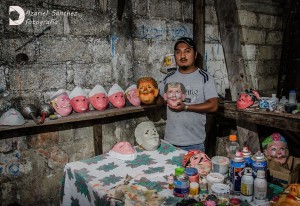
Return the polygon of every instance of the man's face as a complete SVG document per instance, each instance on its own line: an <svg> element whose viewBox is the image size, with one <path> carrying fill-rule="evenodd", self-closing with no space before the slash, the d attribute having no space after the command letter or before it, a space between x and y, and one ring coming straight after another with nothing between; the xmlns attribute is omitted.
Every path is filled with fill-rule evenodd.
<svg viewBox="0 0 300 206"><path fill-rule="evenodd" d="M164 94L164 98L167 102L168 104L172 106L176 106L185 99L185 95L182 92L181 86L179 84L174 86L168 85L168 89L166 93Z"/></svg>
<svg viewBox="0 0 300 206"><path fill-rule="evenodd" d="M127 98L131 104L135 106L139 106L141 102L140 99L137 94L137 90L136 88L132 88L132 90L131 88L127 94Z"/></svg>
<svg viewBox="0 0 300 206"><path fill-rule="evenodd" d="M68 116L72 111L72 107L70 103L70 99L69 99L68 95L64 94L60 95L58 97L51 101L51 104L56 112L60 115L63 116Z"/></svg>
<svg viewBox="0 0 300 206"><path fill-rule="evenodd" d="M107 106L108 102L108 98L105 93L100 93L96 94L90 97L91 104L92 104L94 108L100 111L105 110Z"/></svg>
<svg viewBox="0 0 300 206"><path fill-rule="evenodd" d="M277 162L282 163L282 164L286 162L288 154L287 146L285 142L279 141L274 141L270 143L269 144L267 148L267 156Z"/></svg>
<svg viewBox="0 0 300 206"><path fill-rule="evenodd" d="M175 53L175 59L176 63L179 67L180 68L185 70L186 69L191 66L193 66L195 62L196 54L193 48L189 47L186 43L182 42L176 46Z"/></svg>
<svg viewBox="0 0 300 206"><path fill-rule="evenodd" d="M153 103L155 98L158 94L158 89L155 88L153 84L149 81L145 82L141 82L138 86L137 93L142 103L143 102L145 104L151 104Z"/></svg>
<svg viewBox="0 0 300 206"><path fill-rule="evenodd" d="M111 102L113 106L117 108L121 108L125 106L125 97L123 92L117 92L113 94L108 97L110 102Z"/></svg>
<svg viewBox="0 0 300 206"><path fill-rule="evenodd" d="M87 98L88 97L82 96L77 96L73 98L72 98L70 102L74 110L78 113L85 112L89 110L89 102Z"/></svg>

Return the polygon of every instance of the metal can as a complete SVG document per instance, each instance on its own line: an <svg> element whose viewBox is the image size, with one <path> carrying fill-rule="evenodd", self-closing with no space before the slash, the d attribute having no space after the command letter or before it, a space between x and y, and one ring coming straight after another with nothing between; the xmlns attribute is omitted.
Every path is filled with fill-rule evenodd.
<svg viewBox="0 0 300 206"><path fill-rule="evenodd" d="M252 168L252 158L251 160L252 155L251 152L248 147L244 147L242 151L243 156L245 161L245 167L249 167Z"/></svg>
<svg viewBox="0 0 300 206"><path fill-rule="evenodd" d="M243 171L245 167L245 163L244 158L242 155L243 154L236 154L233 159L232 161L231 170L231 175L232 191L236 194L240 194L241 188L241 180Z"/></svg>
<svg viewBox="0 0 300 206"><path fill-rule="evenodd" d="M253 155L252 160L253 160L252 165L253 176L255 179L257 175L257 171L260 170L264 170L266 175L267 173L267 162L265 157L263 153L259 152L257 152L257 153Z"/></svg>
<svg viewBox="0 0 300 206"><path fill-rule="evenodd" d="M174 187L173 192L174 196L181 197L186 197L189 193L189 177L184 173L174 177Z"/></svg>

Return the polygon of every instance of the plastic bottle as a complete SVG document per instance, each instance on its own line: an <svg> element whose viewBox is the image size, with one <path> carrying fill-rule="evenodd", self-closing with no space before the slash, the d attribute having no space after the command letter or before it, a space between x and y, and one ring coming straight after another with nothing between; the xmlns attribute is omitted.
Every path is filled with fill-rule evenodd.
<svg viewBox="0 0 300 206"><path fill-rule="evenodd" d="M236 153L236 150L237 152L240 148L239 143L237 141L237 136L235 135L230 135L229 138L230 142L228 144L226 150L227 148L227 156L231 162L231 160L232 160Z"/></svg>
<svg viewBox="0 0 300 206"><path fill-rule="evenodd" d="M289 102L288 103L292 104L296 104L296 91L294 90L290 90L289 95Z"/></svg>
<svg viewBox="0 0 300 206"><path fill-rule="evenodd" d="M279 103L285 104L288 103L288 99L287 101L286 96L282 96L282 98L281 98Z"/></svg>
<svg viewBox="0 0 300 206"><path fill-rule="evenodd" d="M276 103L276 105L279 101L277 97L276 98L276 94L272 94L271 100L275 101Z"/></svg>
<svg viewBox="0 0 300 206"><path fill-rule="evenodd" d="M244 170L244 175L242 176L241 183L241 200L246 201L249 203L252 201L253 195L253 189L254 179L252 175L252 169L250 167L246 167Z"/></svg>
<svg viewBox="0 0 300 206"><path fill-rule="evenodd" d="M255 204L259 204L264 202L266 201L267 191L267 182L265 178L265 171L263 170L258 170L257 172L257 176L254 181L254 198Z"/></svg>

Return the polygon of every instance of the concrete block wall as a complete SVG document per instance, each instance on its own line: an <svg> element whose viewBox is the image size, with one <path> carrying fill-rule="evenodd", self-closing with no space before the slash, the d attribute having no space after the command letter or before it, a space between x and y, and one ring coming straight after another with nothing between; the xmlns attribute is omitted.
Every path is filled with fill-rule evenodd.
<svg viewBox="0 0 300 206"><path fill-rule="evenodd" d="M246 73L250 81L249 83L252 88L259 90L262 94L271 96L272 93L276 93L278 80L278 76L280 64L282 39L285 25L285 17L282 13L282 9L277 5L273 5L269 2L241 1L236 1L237 3L240 29L240 36L244 61L246 69ZM213 75L216 81L218 92L222 95L224 95L225 89L229 88L228 76L218 28L217 23L217 18L213 1L206 1L205 22L205 56L204 58L207 71ZM261 9L262 6L266 9Z"/></svg>
<svg viewBox="0 0 300 206"><path fill-rule="evenodd" d="M117 20L117 0L79 1L62 0L46 1L32 1L5 0L0 3L0 112L2 113L11 107L17 108L29 103L37 103L47 101L47 94L62 88L71 90L77 85L91 90L96 83L103 85L108 90L114 82L120 84L124 89L143 76L153 76L159 83L165 75L160 72L162 64L162 58L165 54L173 52L173 46L176 40L182 36L193 37L193 0L170 0L164 1L154 0L130 0L125 6L122 20ZM15 202L25 205L59 205L59 197L60 181L65 163L94 156L92 126L81 124L72 126L62 125L60 129L51 132L41 130L0 141L0 202L4 205ZM257 13L251 10L245 9L244 2L238 1L243 51L246 65L255 89L273 90L276 85L280 54L280 46L282 39L282 27L284 20L276 14ZM205 69L214 76L217 86L218 93L225 95L225 89L229 87L227 72L217 24L217 19L214 7L214 1L207 0L205 11ZM111 119L103 124L103 151L107 152L117 141L128 141L134 144L134 137L133 132L137 124L148 119L153 119L161 136L163 136L164 124L161 114L159 112L149 115L118 119ZM43 31L47 26L43 26L24 23L16 27L8 25L8 7L12 5L18 5L27 10L45 12L51 12L46 16L40 16L26 17L26 20L52 21L51 29L41 36L28 44L18 51L15 50L23 45L34 36ZM22 52L28 55L29 60L26 64L18 65L15 60L17 54ZM50 15L54 11L76 12L75 16Z"/></svg>

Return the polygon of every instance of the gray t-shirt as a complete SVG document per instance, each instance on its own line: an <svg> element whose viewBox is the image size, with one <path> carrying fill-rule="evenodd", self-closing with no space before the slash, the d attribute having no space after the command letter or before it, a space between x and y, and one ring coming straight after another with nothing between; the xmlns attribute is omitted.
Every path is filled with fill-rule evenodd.
<svg viewBox="0 0 300 206"><path fill-rule="evenodd" d="M187 111L179 112L174 112L167 108L167 119L164 139L174 145L185 146L203 143L205 139L206 135L205 131L206 115L205 113L199 113ZM185 86L186 90L186 97L185 104L196 104L205 102L208 99L218 97L215 84L213 77L203 70L198 68L195 72L187 74L183 74L178 71L174 71L167 74L163 80L159 85L160 95L163 96L164 94L164 87L166 83L175 82L180 82Z"/></svg>

